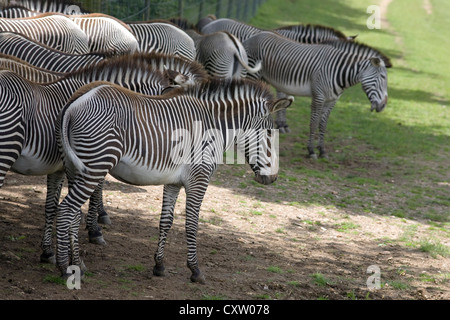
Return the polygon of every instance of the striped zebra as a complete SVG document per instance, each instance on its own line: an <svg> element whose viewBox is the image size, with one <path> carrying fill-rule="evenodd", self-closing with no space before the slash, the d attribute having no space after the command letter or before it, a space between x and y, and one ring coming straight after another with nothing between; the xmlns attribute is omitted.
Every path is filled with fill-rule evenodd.
<svg viewBox="0 0 450 320"><path fill-rule="evenodd" d="M0 32L0 53L16 57L36 67L50 71L62 73L72 72L87 66L94 65L107 58L111 55L104 53L72 54L66 53L49 47L41 43L35 41L21 34L10 32Z"/></svg>
<svg viewBox="0 0 450 320"><path fill-rule="evenodd" d="M262 32L246 40L243 44L249 56L249 61L262 61L261 77L281 92L295 96L305 96L312 97L310 125L310 132L307 147L310 157L315 158L314 146L315 132L319 127L319 140L318 147L321 157L325 157L324 139L328 118L334 106L346 88L361 83L363 89L371 103L371 110L382 111L387 103L387 71L385 62L379 57L374 57L363 59L356 55L350 54L328 45L316 44L302 44L285 38L272 32Z"/></svg>
<svg viewBox="0 0 450 320"><path fill-rule="evenodd" d="M209 22L200 26L200 32L204 34L210 34L219 31L226 31L236 36L242 42L255 35L261 32L271 31L275 32L292 40L303 43L319 43L331 40L354 40L355 36L347 37L342 32L330 27L320 25L306 24L307 25L302 24L286 26L270 30L256 27L233 19L226 18L214 19L205 20Z"/></svg>
<svg viewBox="0 0 450 320"><path fill-rule="evenodd" d="M296 25L293 25L281 27L272 30L283 36L292 40L302 43L307 43L312 44L321 43L325 41L336 40L351 41L355 40L356 36L345 36L342 32L331 27L311 24L300 24Z"/></svg>
<svg viewBox="0 0 450 320"><path fill-rule="evenodd" d="M186 227L188 254L187 264L192 273L190 281L204 283L205 279L198 266L196 237L200 207L210 179L216 169L224 151L236 145L242 150L255 175L255 180L266 185L276 180L278 168L275 151L270 148L274 145L270 137L273 124L270 113L290 105L292 100L288 99L274 100L267 85L247 80L221 82L213 80L186 91L175 91L156 98L137 94L117 86L100 82L92 84L79 90L61 112L57 125L56 132L70 184L68 193L61 203L57 215L57 264L64 277L69 263L69 254L72 259L71 264L79 265L78 231L80 219L78 212L108 173L123 182L140 185L164 185L164 189L159 241L155 255L154 276L164 276L164 250L167 234L172 224L174 205L182 186L186 192Z"/></svg>
<svg viewBox="0 0 450 320"><path fill-rule="evenodd" d="M189 30L185 32L193 38L196 48L196 60L202 64L211 76L216 77L230 79L237 79L246 77L247 73L255 73L259 71L261 67L261 64L253 68L248 65L248 59L247 54L241 42L234 36L227 32L221 32L221 31L210 34L203 35L193 30Z"/></svg>
<svg viewBox="0 0 450 320"><path fill-rule="evenodd" d="M47 70L35 67L13 56L5 55L0 53L0 68L10 70L16 73L22 77L30 81L38 83L42 83L53 82L63 77L66 74L62 73L52 72Z"/></svg>
<svg viewBox="0 0 450 320"><path fill-rule="evenodd" d="M111 52L117 54L126 54L135 52L138 48L138 43L131 30L124 22L112 16L99 13L94 14L65 15L80 27L83 32L87 35L88 39L90 52ZM1 16L9 18L14 18L35 17L43 14L39 12L31 11L22 7L6 8L0 15Z"/></svg>
<svg viewBox="0 0 450 320"><path fill-rule="evenodd" d="M116 54L129 54L137 51L139 46L138 42L129 26L123 22L116 18L105 14L95 13L97 14L79 15L66 16L69 18L81 28L81 30L85 32L88 37L90 52L112 52Z"/></svg>
<svg viewBox="0 0 450 320"><path fill-rule="evenodd" d="M78 54L82 54L89 53L89 44L87 35L81 30L81 28L65 15L54 13L47 13L34 17L13 19L5 18L0 18L0 31L8 31L22 34L38 42L43 43L50 47L67 53Z"/></svg>
<svg viewBox="0 0 450 320"><path fill-rule="evenodd" d="M139 51L144 52L153 52L176 55L186 58L192 61L195 61L196 51L193 39L184 31L181 28L170 22L165 20L150 20L152 21L140 22L129 22L127 23L133 32L139 44Z"/></svg>
<svg viewBox="0 0 450 320"><path fill-rule="evenodd" d="M391 68L392 64L389 58L383 54L383 53L376 49L363 43L352 40L347 41L343 40L328 40L320 43L323 45L328 45L333 47L345 53L353 55L357 57L361 60L367 59L375 57L383 60L384 64L386 68ZM277 127L281 133L289 132L290 130L287 123L287 118L285 110L284 110L276 114L276 121ZM278 91L278 96L283 96L283 93ZM253 74L249 75L253 77Z"/></svg>
<svg viewBox="0 0 450 320"><path fill-rule="evenodd" d="M11 169L18 173L26 175L47 175L47 192L45 210L45 224L42 245L43 252L41 256L41 261L52 261L54 257L51 245L52 227L60 195L62 183L64 179L64 171L54 132L56 119L58 114L75 91L82 86L97 80L109 81L138 92L156 95L171 87L168 80L155 68L149 65L145 57L131 56L123 56L122 58L110 59L99 64L70 74L55 82L46 84L38 84L28 81L11 71L4 70L0 72L0 187L3 185L6 173ZM98 203L94 206L90 206L86 221L87 228L92 242L104 243L100 228L95 220L97 213L102 208ZM97 201L101 198L101 191L94 195Z"/></svg>
<svg viewBox="0 0 450 320"><path fill-rule="evenodd" d="M30 15L29 16L37 15L40 13L53 12L67 14L89 14L90 12L84 8L82 6L78 1L56 0L7 0L7 5L4 9L5 12L9 9L10 12L14 13L14 8L22 8L22 11L28 11Z"/></svg>

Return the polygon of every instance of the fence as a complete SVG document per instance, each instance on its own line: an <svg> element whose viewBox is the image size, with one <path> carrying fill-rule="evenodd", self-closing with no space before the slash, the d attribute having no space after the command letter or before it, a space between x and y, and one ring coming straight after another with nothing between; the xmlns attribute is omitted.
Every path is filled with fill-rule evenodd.
<svg viewBox="0 0 450 320"><path fill-rule="evenodd" d="M92 12L100 12L114 16L124 21L143 21L157 19L168 19L177 17L185 19L192 23L196 23L201 18L209 14L213 14L218 18L228 17L243 21L247 21L256 14L258 8L266 0L78 0L82 7Z"/></svg>

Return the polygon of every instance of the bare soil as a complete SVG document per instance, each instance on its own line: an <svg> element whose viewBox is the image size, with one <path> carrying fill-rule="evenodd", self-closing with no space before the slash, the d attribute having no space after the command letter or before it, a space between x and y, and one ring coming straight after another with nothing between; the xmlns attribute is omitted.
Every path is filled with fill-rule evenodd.
<svg viewBox="0 0 450 320"><path fill-rule="evenodd" d="M88 270L80 290L70 290L63 284L55 282L59 275L55 266L39 263L41 234L44 221L45 177L31 177L8 173L5 186L0 191L0 299L35 300L103 299L140 300L236 299L254 300L259 299L297 300L384 299L414 300L423 299L449 299L449 259L439 255L435 256L399 241L409 226L414 226L414 237L422 237L429 227L428 223L354 210L310 203L304 193L306 188L316 188L327 194L339 196L339 189L327 185L298 183L293 191L292 184L282 179L269 186L252 185L252 173L247 167L223 165L216 174L207 192L201 209L198 242L199 263L208 283L203 285L190 283L190 272L186 266L184 190L181 194L176 208L174 225L169 234L166 250L166 277L152 276L153 257L157 242L162 186L139 187L123 184L108 176L104 193L105 203L113 224L102 228L107 245L101 246L88 243L83 225L80 230L80 244L83 258ZM368 272L370 265L380 269L380 288L369 289L367 282L372 273ZM380 205L388 205L382 195L377 196ZM339 229L339 225L351 226L346 230ZM285 196L294 192L295 198ZM352 170L349 166L338 170Z"/></svg>

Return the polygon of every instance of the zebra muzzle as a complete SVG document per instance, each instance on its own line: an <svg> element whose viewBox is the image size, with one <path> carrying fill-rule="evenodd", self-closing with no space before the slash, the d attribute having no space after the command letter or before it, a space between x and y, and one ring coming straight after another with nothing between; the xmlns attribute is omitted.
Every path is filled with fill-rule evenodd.
<svg viewBox="0 0 450 320"><path fill-rule="evenodd" d="M371 108L372 113L375 109L377 113L378 112L384 111L383 110L387 104L388 96L385 96L384 100L383 101L379 103L380 102L372 102L371 107Z"/></svg>
<svg viewBox="0 0 450 320"><path fill-rule="evenodd" d="M278 176L277 174L273 175L264 175L256 174L254 180L259 183L264 185L268 185L276 181Z"/></svg>

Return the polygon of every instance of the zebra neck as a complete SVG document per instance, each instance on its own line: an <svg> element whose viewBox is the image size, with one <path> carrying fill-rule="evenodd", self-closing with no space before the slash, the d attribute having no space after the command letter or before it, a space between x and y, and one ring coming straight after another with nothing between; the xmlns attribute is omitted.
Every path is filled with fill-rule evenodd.
<svg viewBox="0 0 450 320"><path fill-rule="evenodd" d="M339 85L342 89L346 89L355 85L361 82L360 76L361 66L360 61L358 61L353 59L349 61L350 65L350 66L346 71L342 70L340 78Z"/></svg>

